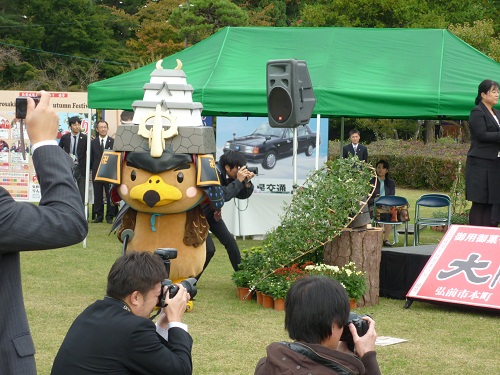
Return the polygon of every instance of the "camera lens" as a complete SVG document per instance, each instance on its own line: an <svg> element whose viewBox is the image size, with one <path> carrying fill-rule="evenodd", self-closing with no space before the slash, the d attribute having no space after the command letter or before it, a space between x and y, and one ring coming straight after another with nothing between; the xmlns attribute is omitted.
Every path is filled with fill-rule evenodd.
<svg viewBox="0 0 500 375"><path fill-rule="evenodd" d="M185 287L187 291L190 295L191 299L194 298L197 293L196 284L198 279L194 278L189 278L184 280L180 283L180 284ZM179 286L174 284L169 286L169 298L174 298L177 293L179 289Z"/></svg>

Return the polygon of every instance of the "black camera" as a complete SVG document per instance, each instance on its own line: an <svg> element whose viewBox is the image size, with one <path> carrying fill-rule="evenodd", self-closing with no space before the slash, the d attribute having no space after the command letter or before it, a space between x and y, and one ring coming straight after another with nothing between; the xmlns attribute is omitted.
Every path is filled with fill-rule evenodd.
<svg viewBox="0 0 500 375"><path fill-rule="evenodd" d="M253 174L258 175L258 167L247 167L247 170L250 172L255 173Z"/></svg>
<svg viewBox="0 0 500 375"><path fill-rule="evenodd" d="M167 296L167 290L169 293L169 298L174 298L179 290L179 286L177 284L173 284L171 280L166 279L161 282L161 286L162 284L161 292L157 306L158 307L162 308L167 305L165 303ZM180 284L185 287L187 291L190 295L190 298L193 299L197 293L196 287L197 279L195 278L190 278L183 280Z"/></svg>
<svg viewBox="0 0 500 375"><path fill-rule="evenodd" d="M164 279L161 284L161 291L158 302L157 307L163 308L166 304L165 303L166 299L167 291L169 291L169 298L173 298L177 293L179 289L178 285L172 283L172 281L168 279ZM160 248L154 251L154 253L162 258L168 275L170 274L170 260L177 258L177 249L171 248ZM197 293L196 284L198 279L194 278L190 278L183 280L180 284L184 286L189 294L191 299L193 299Z"/></svg>
<svg viewBox="0 0 500 375"><path fill-rule="evenodd" d="M349 317L348 323L343 327L343 331L340 340L346 342L349 348L352 352L354 349L354 344L353 337L349 328L349 323L353 323L356 329L357 333L360 337L365 335L369 328L369 323L365 320L361 319L366 316L371 317L368 314L364 315L359 315L353 312L350 312Z"/></svg>
<svg viewBox="0 0 500 375"><path fill-rule="evenodd" d="M15 117L19 119L24 119L26 118L27 110L27 97L19 97L17 98L16 99L16 115ZM37 96L31 98L35 101L35 106L39 104L40 98L41 97Z"/></svg>

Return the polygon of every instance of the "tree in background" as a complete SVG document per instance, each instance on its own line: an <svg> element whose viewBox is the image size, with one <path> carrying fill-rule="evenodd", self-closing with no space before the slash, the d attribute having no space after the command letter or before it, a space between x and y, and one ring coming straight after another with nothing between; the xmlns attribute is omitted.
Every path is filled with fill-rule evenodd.
<svg viewBox="0 0 500 375"><path fill-rule="evenodd" d="M446 28L451 23L472 22L479 19L490 18L492 14L498 16L499 10L496 0L358 0L354 2L350 0L319 0L315 1L306 1L300 11L301 25L308 26L365 27L392 27L413 28L417 27L430 28Z"/></svg>
<svg viewBox="0 0 500 375"><path fill-rule="evenodd" d="M111 20L114 19L109 8L96 5L90 0L55 0L49 1L39 0L13 2L6 8L1 18L6 22L0 28L0 38L3 43L3 48L15 49L19 55L19 63L4 62L0 67L4 84L11 89L18 88L34 90L42 89L51 90L86 90L88 84L96 80L119 74L129 69L135 57L129 54L125 46L125 41L115 38Z"/></svg>
<svg viewBox="0 0 500 375"><path fill-rule="evenodd" d="M228 0L193 0L182 4L177 9L173 10L169 20L172 26L176 27L179 31L179 35L184 38L184 47L194 44L208 37L226 26L248 26L248 16L246 12L239 7Z"/></svg>
<svg viewBox="0 0 500 375"><path fill-rule="evenodd" d="M451 24L448 29L454 34L486 55L500 63L500 38L495 36L494 25L492 18L487 20L478 20L473 22L473 24L466 22L463 24Z"/></svg>
<svg viewBox="0 0 500 375"><path fill-rule="evenodd" d="M272 26L281 27L294 26L297 22L301 4L309 2L308 1L292 0L233 0L232 2L248 12L249 21L252 26Z"/></svg>
<svg viewBox="0 0 500 375"><path fill-rule="evenodd" d="M131 15L135 14L149 2L149 0L94 0L95 4L102 5L112 8L123 11L125 13ZM157 0L153 2L157 2Z"/></svg>
<svg viewBox="0 0 500 375"><path fill-rule="evenodd" d="M358 0L354 2L347 0L122 0L29 0L7 1L0 1L0 84L9 89L86 90L88 83L114 76L179 51L204 39L226 26L280 26L399 27L449 28L453 33L492 58L500 61L500 42L497 35L500 30L500 7L497 0ZM377 120L376 137L389 137L384 121ZM406 131L398 128L398 136L406 136Z"/></svg>
<svg viewBox="0 0 500 375"><path fill-rule="evenodd" d="M170 23L169 19L173 11L179 7L179 0L164 0L162 1L149 2L139 10L136 14L129 16L133 21L135 28L134 32L135 36L128 39L126 44L129 49L145 63L153 62L180 51L184 48L184 40L179 33L179 30Z"/></svg>

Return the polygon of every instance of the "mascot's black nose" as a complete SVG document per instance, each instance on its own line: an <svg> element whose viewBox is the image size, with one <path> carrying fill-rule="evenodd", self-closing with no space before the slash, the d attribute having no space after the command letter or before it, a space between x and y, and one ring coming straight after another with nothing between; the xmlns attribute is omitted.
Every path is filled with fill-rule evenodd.
<svg viewBox="0 0 500 375"><path fill-rule="evenodd" d="M149 190L144 194L143 199L143 200L150 208L154 207L156 203L160 200L160 196L159 193L153 190Z"/></svg>

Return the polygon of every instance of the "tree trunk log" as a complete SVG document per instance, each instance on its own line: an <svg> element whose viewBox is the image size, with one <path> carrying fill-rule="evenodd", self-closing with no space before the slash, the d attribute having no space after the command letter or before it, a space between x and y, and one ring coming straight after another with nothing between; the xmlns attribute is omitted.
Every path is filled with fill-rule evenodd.
<svg viewBox="0 0 500 375"><path fill-rule="evenodd" d="M425 133L425 137L424 142L425 144L430 143L432 143L436 141L435 130L435 124L434 120L426 120L424 121Z"/></svg>
<svg viewBox="0 0 500 375"><path fill-rule="evenodd" d="M341 234L332 241L326 244L324 248L324 260L325 264L334 265L341 267L351 261L355 263L358 270L366 272L367 284L367 290L364 296L358 302L358 306L370 306L378 304L379 300L379 276L383 233L381 227L367 230L344 230Z"/></svg>

